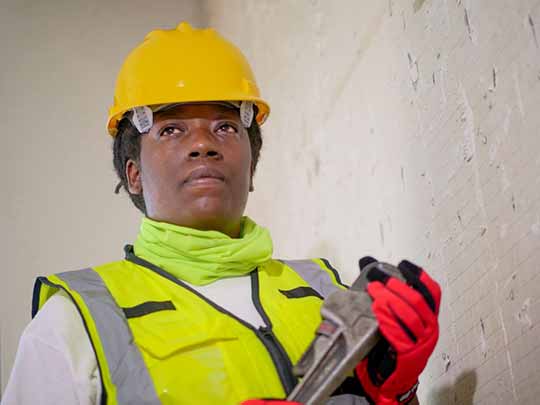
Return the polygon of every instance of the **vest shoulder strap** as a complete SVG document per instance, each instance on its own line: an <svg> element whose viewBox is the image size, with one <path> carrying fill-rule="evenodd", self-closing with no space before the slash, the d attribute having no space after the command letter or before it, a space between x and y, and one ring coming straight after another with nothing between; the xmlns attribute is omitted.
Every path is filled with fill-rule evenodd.
<svg viewBox="0 0 540 405"><path fill-rule="evenodd" d="M310 287L318 293L323 299L327 297L333 292L340 289L349 288L341 282L338 272L334 269L326 259L307 259L305 260L279 260L279 261L293 270L308 283Z"/></svg>
<svg viewBox="0 0 540 405"><path fill-rule="evenodd" d="M94 348L107 398L107 404L160 404L151 378L138 347L136 346L123 309L119 307L99 274L91 268L60 273L51 276L38 278L34 291L34 301L33 306L37 309L44 303L44 299L38 297L53 295L48 290L56 291L61 288L69 295L80 312L88 334Z"/></svg>

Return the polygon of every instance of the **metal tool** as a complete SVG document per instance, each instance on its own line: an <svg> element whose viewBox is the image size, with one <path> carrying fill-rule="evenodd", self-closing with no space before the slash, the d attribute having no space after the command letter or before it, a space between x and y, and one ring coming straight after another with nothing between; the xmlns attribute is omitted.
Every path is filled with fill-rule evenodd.
<svg viewBox="0 0 540 405"><path fill-rule="evenodd" d="M331 395L351 373L354 368L371 350L380 338L377 321L371 309L372 301L366 290L368 281L366 277L370 269L375 267L389 275L404 281L403 277L396 267L386 263L374 262L364 268L359 276L348 290L341 290L333 293L326 298L321 308L322 321L311 344L294 368L294 374L301 379L286 400L299 402L306 405L324 405Z"/></svg>

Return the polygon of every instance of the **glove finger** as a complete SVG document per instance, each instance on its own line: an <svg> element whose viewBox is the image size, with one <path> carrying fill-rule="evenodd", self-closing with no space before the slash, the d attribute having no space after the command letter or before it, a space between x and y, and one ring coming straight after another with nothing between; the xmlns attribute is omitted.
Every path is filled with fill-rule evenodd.
<svg viewBox="0 0 540 405"><path fill-rule="evenodd" d="M410 348L415 345L418 337L414 334L422 330L423 326L422 322L416 313L403 301L386 288L381 282L370 282L367 288L368 292L373 299L372 308L374 314L377 319L380 331L389 343L396 351L401 352ZM402 319L403 315L407 317L407 323Z"/></svg>
<svg viewBox="0 0 540 405"><path fill-rule="evenodd" d="M359 267L361 272L369 265L378 261L374 258L370 256L365 256L360 259L359 260Z"/></svg>
<svg viewBox="0 0 540 405"><path fill-rule="evenodd" d="M417 312L414 306L400 295L401 290L407 290L418 295L419 301L425 305L421 296L408 286L396 279L391 278L385 286L378 293L378 300L389 309L392 315L393 327L400 327L407 335L411 341L416 342L425 334L426 325ZM389 288L389 285L394 285L397 283L400 288L396 288L397 292Z"/></svg>
<svg viewBox="0 0 540 405"><path fill-rule="evenodd" d="M386 288L396 295L400 297L402 301L406 303L416 314L422 323L422 329L418 331L417 337L421 337L426 331L431 330L433 326L437 323L437 316L431 309L425 300L422 294L408 285L392 277L386 284Z"/></svg>
<svg viewBox="0 0 540 405"><path fill-rule="evenodd" d="M434 280L423 270L420 276L420 280L428 289L431 293L434 299L435 303L435 313L438 315L440 309L440 305L442 296L442 291L440 285Z"/></svg>
<svg viewBox="0 0 540 405"><path fill-rule="evenodd" d="M387 306L376 304L374 307L374 312L378 312L378 317L377 315L379 331L392 348L398 353L404 353L413 349L417 343L412 332L405 326L397 320L393 311Z"/></svg>
<svg viewBox="0 0 540 405"><path fill-rule="evenodd" d="M441 291L440 287L424 270L412 263L406 260L404 260L399 263L398 268L409 284L423 296L433 313L438 314L440 305L441 295Z"/></svg>
<svg viewBox="0 0 540 405"><path fill-rule="evenodd" d="M432 326L436 325L437 319L436 315L430 308L428 302L423 294L411 285L405 283L396 278L391 276L375 267L368 269L367 278L370 282L378 281L387 286L392 286L391 290L398 295L411 306L413 310L417 312L424 324L423 326L429 330L433 330ZM423 286L421 282L415 277L413 272L408 272L406 268L405 270L399 270L406 275L408 279L417 285ZM421 333L425 333L423 329Z"/></svg>

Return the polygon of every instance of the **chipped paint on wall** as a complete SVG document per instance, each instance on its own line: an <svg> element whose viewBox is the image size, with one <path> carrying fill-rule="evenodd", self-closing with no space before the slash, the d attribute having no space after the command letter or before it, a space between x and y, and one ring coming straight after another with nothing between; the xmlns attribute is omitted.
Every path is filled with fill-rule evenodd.
<svg viewBox="0 0 540 405"><path fill-rule="evenodd" d="M458 162L462 160L468 163L473 159L476 153L475 127L474 114L469 102L466 92L463 86L460 83L461 102L460 107L460 114L461 112L460 120L463 132L463 140L461 144L461 156L457 158ZM462 164L458 163L458 167Z"/></svg>
<svg viewBox="0 0 540 405"><path fill-rule="evenodd" d="M488 353L488 348L486 336L485 329L484 321L480 317L480 347L481 353L484 358L486 358Z"/></svg>
<svg viewBox="0 0 540 405"><path fill-rule="evenodd" d="M517 318L518 322L525 326L526 328L530 329L533 327L533 323L530 316L529 311L531 304L531 298L527 297L524 301L522 305L516 315L516 320Z"/></svg>
<svg viewBox="0 0 540 405"><path fill-rule="evenodd" d="M468 35L468 37L473 44L477 44L478 39L476 30L473 24L473 21L471 15L471 8L469 7L464 6L463 9L464 21L465 25Z"/></svg>
<svg viewBox="0 0 540 405"><path fill-rule="evenodd" d="M509 134L511 121L513 110L511 106L506 106L506 109L502 126L502 131L495 131L489 147L489 164L492 165L494 164L496 160L500 150L505 140Z"/></svg>
<svg viewBox="0 0 540 405"><path fill-rule="evenodd" d="M539 48L539 44L537 35L535 23L531 15L528 15L528 21L535 44L537 48Z"/></svg>
<svg viewBox="0 0 540 405"><path fill-rule="evenodd" d="M416 91L418 87L418 83L420 78L420 73L418 63L418 61L412 56L410 52L408 52L407 55L409 67L409 71L411 82L412 88Z"/></svg>
<svg viewBox="0 0 540 405"><path fill-rule="evenodd" d="M511 381L512 393L512 398L514 401L518 401L518 396L516 386L515 378L514 367L511 354L510 355L510 350L506 350L506 361L508 368ZM499 323L501 327L502 334L505 347L508 348L509 344L508 334L503 313L502 306L499 306L497 313L498 313Z"/></svg>
<svg viewBox="0 0 540 405"><path fill-rule="evenodd" d="M519 73L516 66L514 65L512 69L512 75L514 83L514 86L516 94L517 103L520 113L521 117L524 118L525 116L525 111L520 84L520 80Z"/></svg>

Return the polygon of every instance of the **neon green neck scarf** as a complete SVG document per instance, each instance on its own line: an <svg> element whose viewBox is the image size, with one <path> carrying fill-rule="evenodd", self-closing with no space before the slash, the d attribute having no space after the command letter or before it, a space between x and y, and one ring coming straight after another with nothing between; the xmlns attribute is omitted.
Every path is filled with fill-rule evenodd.
<svg viewBox="0 0 540 405"><path fill-rule="evenodd" d="M271 258L273 247L271 238L267 229L259 226L247 217L243 218L242 234L241 238L232 238L218 231L203 231L143 218L138 237L134 244L134 253L140 257L163 269L178 278L194 285L205 285L219 279L244 275Z"/></svg>

